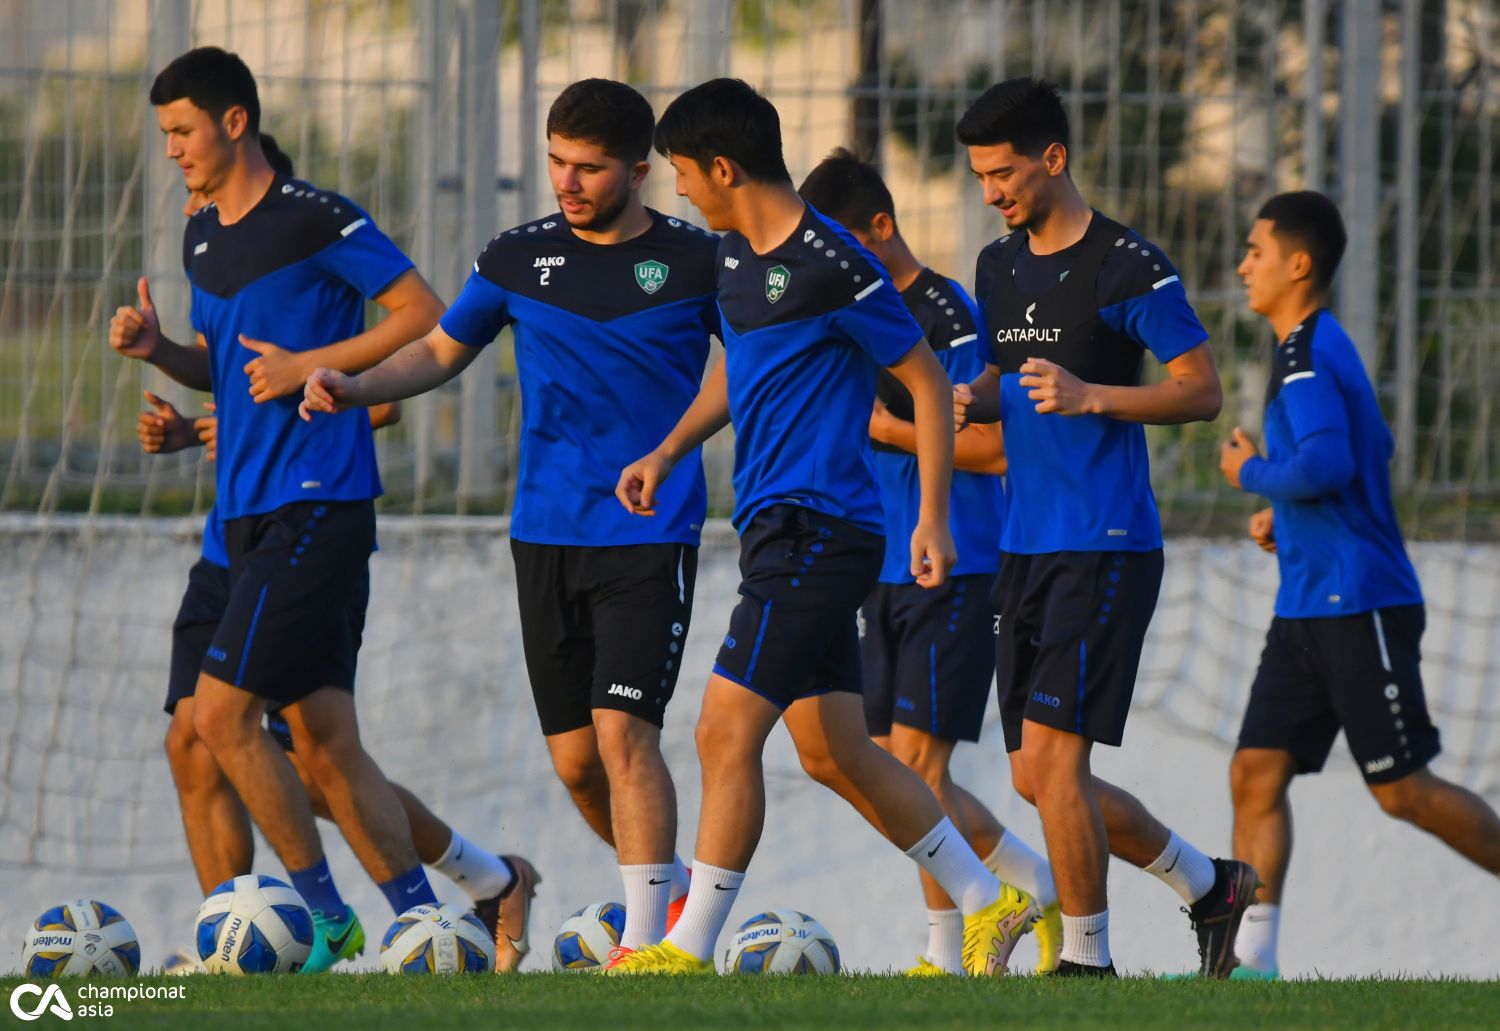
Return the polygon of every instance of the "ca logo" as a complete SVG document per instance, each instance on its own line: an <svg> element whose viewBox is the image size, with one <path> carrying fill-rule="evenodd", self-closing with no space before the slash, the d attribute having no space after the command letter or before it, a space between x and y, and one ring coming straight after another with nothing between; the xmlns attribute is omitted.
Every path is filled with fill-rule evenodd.
<svg viewBox="0 0 1500 1031"><path fill-rule="evenodd" d="M28 1022L36 1020L50 1007L53 1015L68 1021L73 1020L73 1012L61 988L55 984L48 985L45 990L33 984L23 982L12 991L10 998L10 1007L13 1013L18 1019ZM40 1000L34 1009L29 1012L22 1007L22 999L31 996L40 996Z"/></svg>

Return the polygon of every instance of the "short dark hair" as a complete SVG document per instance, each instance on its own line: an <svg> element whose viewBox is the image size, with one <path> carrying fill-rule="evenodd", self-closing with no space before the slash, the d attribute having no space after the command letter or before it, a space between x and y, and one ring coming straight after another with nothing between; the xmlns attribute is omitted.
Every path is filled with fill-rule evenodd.
<svg viewBox="0 0 1500 1031"><path fill-rule="evenodd" d="M650 103L637 91L626 83L600 78L589 78L572 83L559 94L549 109L546 125L548 139L554 134L601 145L611 157L632 163L644 160L650 152L655 119Z"/></svg>
<svg viewBox="0 0 1500 1031"><path fill-rule="evenodd" d="M956 134L960 142L967 146L990 146L1008 142L1018 153L1037 158L1054 142L1069 147L1070 133L1068 119L1056 86L1050 82L1028 76L1006 80L989 87L969 108L957 123Z"/></svg>
<svg viewBox="0 0 1500 1031"><path fill-rule="evenodd" d="M892 196L878 170L871 164L862 160L849 148L839 147L834 150L809 173L799 188L800 195L815 208L846 227L863 231L869 229L876 214L885 213L895 220L895 210Z"/></svg>
<svg viewBox="0 0 1500 1031"><path fill-rule="evenodd" d="M258 137L261 111L255 79L239 55L214 47L199 47L178 56L157 75L150 89L149 98L153 105L160 106L185 98L217 120L234 106L242 106L247 114L247 130L250 137Z"/></svg>
<svg viewBox="0 0 1500 1031"><path fill-rule="evenodd" d="M1302 251L1308 254L1312 265L1314 286L1321 292L1329 288L1346 247L1347 235L1338 207L1325 195L1317 191L1306 190L1282 193L1272 197L1261 206L1256 218L1272 222L1272 232L1289 252Z"/></svg>
<svg viewBox="0 0 1500 1031"><path fill-rule="evenodd" d="M792 182L783 157L779 115L772 103L742 79L716 78L692 88L675 99L663 113L655 131L655 148L664 156L676 155L691 159L706 169L716 157L724 157L736 163L751 180L761 182Z"/></svg>
<svg viewBox="0 0 1500 1031"><path fill-rule="evenodd" d="M263 154L274 172L288 178L296 176L292 159L281 150L274 136L268 133L261 133L258 138Z"/></svg>

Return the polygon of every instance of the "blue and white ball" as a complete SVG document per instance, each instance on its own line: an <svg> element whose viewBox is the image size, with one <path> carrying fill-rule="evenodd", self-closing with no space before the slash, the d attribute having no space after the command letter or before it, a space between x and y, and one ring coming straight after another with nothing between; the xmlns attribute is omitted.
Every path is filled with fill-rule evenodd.
<svg viewBox="0 0 1500 1031"><path fill-rule="evenodd" d="M297 973L306 962L313 946L314 929L311 915L301 895L284 882L271 877L255 874L238 876L217 886L205 899L197 915L196 947L206 972L232 974Z"/></svg>
<svg viewBox="0 0 1500 1031"><path fill-rule="evenodd" d="M753 916L737 930L725 955L725 972L743 974L835 974L841 970L839 951L829 932L815 918L797 911L770 911Z"/></svg>
<svg viewBox="0 0 1500 1031"><path fill-rule="evenodd" d="M599 902L581 909L566 919L554 941L552 967L556 972L591 972L599 970L608 960L611 950L618 946L625 927L626 913L624 906L616 902Z"/></svg>
<svg viewBox="0 0 1500 1031"><path fill-rule="evenodd" d="M416 906L403 913L386 931L381 943L381 964L389 974L447 974L492 972L495 967L495 943L482 922L471 912L452 904Z"/></svg>
<svg viewBox="0 0 1500 1031"><path fill-rule="evenodd" d="M49 909L37 918L28 932L23 947L23 971L26 977L38 979L90 975L133 976L139 969L140 950L136 933L121 913L107 904L88 899L75 899Z"/></svg>

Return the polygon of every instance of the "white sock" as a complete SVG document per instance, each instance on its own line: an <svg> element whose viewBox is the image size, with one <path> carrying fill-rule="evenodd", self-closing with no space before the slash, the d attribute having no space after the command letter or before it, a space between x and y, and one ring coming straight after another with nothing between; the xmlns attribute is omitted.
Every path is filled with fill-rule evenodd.
<svg viewBox="0 0 1500 1031"><path fill-rule="evenodd" d="M669 898L672 903L687 895L690 885L690 872L680 856L674 853L672 871L672 883Z"/></svg>
<svg viewBox="0 0 1500 1031"><path fill-rule="evenodd" d="M991 904L999 897L1000 885L994 874L986 868L946 816L905 853L932 876L965 916L971 915Z"/></svg>
<svg viewBox="0 0 1500 1031"><path fill-rule="evenodd" d="M1055 883L1049 861L1007 828L994 850L983 862L1001 881L1015 885L1033 896L1040 907L1045 908L1057 902Z"/></svg>
<svg viewBox="0 0 1500 1031"><path fill-rule="evenodd" d="M508 889L515 879L509 866L497 855L467 840L454 829L449 845L440 860L432 864L432 868L457 884L475 901L493 898Z"/></svg>
<svg viewBox="0 0 1500 1031"><path fill-rule="evenodd" d="M1108 938L1108 910L1099 913L1081 917L1062 916L1064 944L1061 953L1061 960L1094 967L1108 967L1112 963Z"/></svg>
<svg viewBox="0 0 1500 1031"><path fill-rule="evenodd" d="M1215 879L1214 861L1172 832L1167 845L1159 856L1144 871L1152 874L1174 889L1189 906L1195 903L1212 889Z"/></svg>
<svg viewBox="0 0 1500 1031"><path fill-rule="evenodd" d="M692 883L683 912L667 940L677 947L701 960L711 959L718 938L728 917L744 879L745 873L715 867L695 860L692 869Z"/></svg>
<svg viewBox="0 0 1500 1031"><path fill-rule="evenodd" d="M672 885L672 864L620 865L625 891L626 922L619 944L624 948L635 949L643 945L659 943L665 935L670 892Z"/></svg>
<svg viewBox="0 0 1500 1031"><path fill-rule="evenodd" d="M1270 974L1277 969L1277 947L1279 930L1280 904L1261 903L1252 905L1245 910L1235 941L1235 953L1243 967L1262 973Z"/></svg>
<svg viewBox="0 0 1500 1031"><path fill-rule="evenodd" d="M963 946L963 914L956 909L938 910L928 909L929 937L926 958L944 972L961 976L964 972L962 956Z"/></svg>

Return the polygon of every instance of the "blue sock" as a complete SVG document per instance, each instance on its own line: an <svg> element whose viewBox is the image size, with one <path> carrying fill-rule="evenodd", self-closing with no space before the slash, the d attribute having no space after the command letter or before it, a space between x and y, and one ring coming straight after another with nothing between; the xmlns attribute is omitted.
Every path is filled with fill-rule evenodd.
<svg viewBox="0 0 1500 1031"><path fill-rule="evenodd" d="M379 885L380 889L397 916L418 905L438 905L438 901L428 881L424 868L419 864L407 872Z"/></svg>
<svg viewBox="0 0 1500 1031"><path fill-rule="evenodd" d="M329 917L340 917L345 911L345 904L335 885L325 856L313 866L301 871L288 871L293 888L303 897L309 909Z"/></svg>

